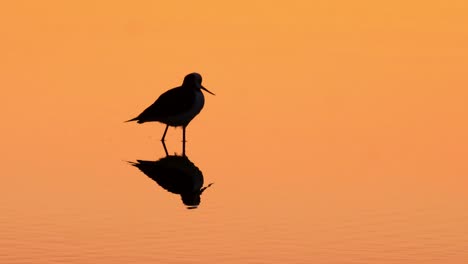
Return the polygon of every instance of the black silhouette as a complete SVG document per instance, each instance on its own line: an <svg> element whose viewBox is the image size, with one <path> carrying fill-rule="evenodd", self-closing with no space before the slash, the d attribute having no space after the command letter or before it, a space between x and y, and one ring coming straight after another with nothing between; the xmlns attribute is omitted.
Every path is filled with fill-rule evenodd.
<svg viewBox="0 0 468 264"><path fill-rule="evenodd" d="M164 189L172 193L180 195L183 203L190 209L197 208L201 201L201 195L212 183L205 187L203 187L204 182L203 173L185 156L167 156L157 161L151 161L137 160L137 162L131 162L129 163L141 170L146 175L153 180Z"/></svg>
<svg viewBox="0 0 468 264"><path fill-rule="evenodd" d="M154 121L166 124L165 130L161 139L163 143L169 126L177 127L182 126L183 130L183 154L185 156L186 128L190 122L202 109L204 105L204 96L201 90L204 90L213 95L215 95L202 86L202 78L200 74L196 73L186 75L182 85L167 91L160 96L155 102L136 117L125 122L137 121L137 123L154 122Z"/></svg>

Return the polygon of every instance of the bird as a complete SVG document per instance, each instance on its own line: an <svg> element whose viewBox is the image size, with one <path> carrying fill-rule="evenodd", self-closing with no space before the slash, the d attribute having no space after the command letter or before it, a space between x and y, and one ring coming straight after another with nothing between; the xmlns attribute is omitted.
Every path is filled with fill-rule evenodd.
<svg viewBox="0 0 468 264"><path fill-rule="evenodd" d="M136 117L126 121L125 122L135 121L140 124L147 122L159 122L167 125L166 126L161 140L164 144L165 137L169 126L183 128L183 155L185 155L185 141L186 128L193 118L200 113L204 105L205 100L202 91L203 90L213 95L216 95L203 86L202 85L202 76L198 73L194 72L185 76L182 85L169 90L160 95L156 101Z"/></svg>

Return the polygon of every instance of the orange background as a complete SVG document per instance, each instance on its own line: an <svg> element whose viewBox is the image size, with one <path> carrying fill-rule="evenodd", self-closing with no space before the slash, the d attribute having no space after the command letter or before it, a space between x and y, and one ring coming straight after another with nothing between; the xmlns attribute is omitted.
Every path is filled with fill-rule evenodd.
<svg viewBox="0 0 468 264"><path fill-rule="evenodd" d="M36 260L43 264L66 257L45 251L67 252L78 263L122 263L135 258L141 263L165 259L151 259L155 246L167 253L168 261L175 245L184 249L192 258L237 263L258 258L268 262L341 263L345 260L397 263L402 255L411 263L464 263L468 238L467 193L468 157L468 3L464 1L360 1L238 1L234 3L211 1L5 1L0 6L0 85L2 92L1 182L0 189L3 215L0 227L7 235L0 240L4 261ZM135 125L122 122L139 113L167 89L180 85L185 74L195 71L201 73L206 87L217 95L206 95L205 108L188 127L188 155L204 173L206 182L216 182L206 193L200 210L185 212L176 197L166 205L167 195L123 160L158 159L164 154L159 142L164 126L160 124ZM142 235L167 231L171 243L137 247L132 244L112 244L117 240L145 242ZM168 136L168 151L180 153L181 130L170 129ZM200 244L194 245L185 231L191 227L200 232ZM161 229L146 229L154 220Z"/></svg>

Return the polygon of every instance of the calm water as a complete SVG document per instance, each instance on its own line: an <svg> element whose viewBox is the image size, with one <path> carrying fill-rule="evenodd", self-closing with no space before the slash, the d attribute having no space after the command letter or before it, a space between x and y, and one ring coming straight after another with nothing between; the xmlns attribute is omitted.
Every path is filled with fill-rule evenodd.
<svg viewBox="0 0 468 264"><path fill-rule="evenodd" d="M169 193L140 171L126 162L142 159L155 161L165 156L157 136L142 138L146 143L137 147L142 151L118 151L119 141L130 141L114 135L106 139L111 143L99 145L89 149L90 154L83 152L73 155L60 153L40 155L40 151L30 152L33 157L25 157L20 164L5 164L17 167L5 176L7 185L3 185L0 224L2 232L0 263L269 263L464 263L468 256L466 249L468 242L468 211L464 187L447 185L447 174L432 178L429 183L406 171L387 173L379 165L369 174L350 165L344 157L337 159L326 155L318 161L308 157L282 154L275 150L265 151L255 150L255 142L250 140L232 151L239 151L246 147L238 156L205 138L198 138L198 145L187 143L190 160L203 172L205 184L215 183L202 194L198 209L186 210L179 195ZM174 149L180 146L179 137L181 131L170 129L172 139L167 143ZM206 142L219 152L198 154ZM342 168L342 174L336 174L336 168L328 168L327 160ZM304 146L292 138L287 144L299 149ZM151 132L162 132L163 126L151 126ZM201 122L194 122L192 130L201 129ZM280 142L272 141L273 145L283 146ZM34 164L35 169L29 170L29 163ZM205 111L213 110L209 103ZM121 129L140 130L125 127Z"/></svg>
<svg viewBox="0 0 468 264"><path fill-rule="evenodd" d="M468 264L468 177L467 74L468 69L466 14L464 4L430 5L383 5L364 0L351 3L343 1L280 4L243 2L231 7L202 1L183 7L168 1L167 6L149 0L130 4L101 1L62 2L12 2L0 8L1 49L0 86L4 94L0 109L2 114L0 202L0 263L113 263L351 263ZM172 177L157 180L155 163L166 156L159 140L165 125L124 123L153 102L161 92L179 85L186 73L198 71L204 76L204 85L217 96L206 95L205 108L187 128L187 161L162 162L164 171L174 163L192 176L169 173ZM181 153L182 129L169 129L166 139L170 156ZM186 204L200 203L197 209L187 209L178 191L197 190L212 183L201 195L184 194ZM133 167L141 159L150 167Z"/></svg>

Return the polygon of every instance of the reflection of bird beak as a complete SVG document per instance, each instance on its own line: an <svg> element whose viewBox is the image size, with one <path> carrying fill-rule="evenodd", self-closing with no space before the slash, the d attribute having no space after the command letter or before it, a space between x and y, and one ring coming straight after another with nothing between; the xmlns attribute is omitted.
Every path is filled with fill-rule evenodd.
<svg viewBox="0 0 468 264"><path fill-rule="evenodd" d="M201 86L201 90L202 89L207 92L213 95L216 95L205 88L206 87Z"/></svg>

